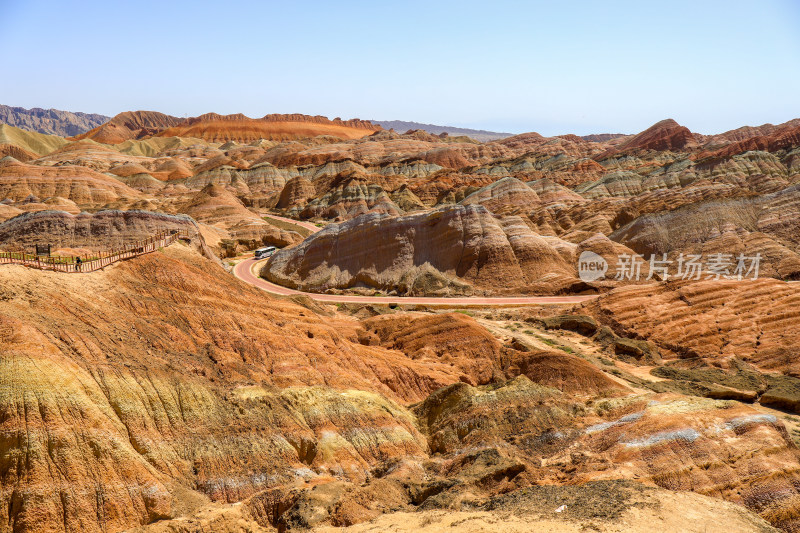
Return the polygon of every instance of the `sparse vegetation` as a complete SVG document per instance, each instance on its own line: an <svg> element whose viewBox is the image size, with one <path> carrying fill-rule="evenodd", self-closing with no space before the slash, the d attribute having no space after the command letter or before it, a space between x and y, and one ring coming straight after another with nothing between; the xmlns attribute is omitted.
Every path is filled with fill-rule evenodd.
<svg viewBox="0 0 800 533"><path fill-rule="evenodd" d="M543 342L549 346L558 346L558 343L552 339L540 335L536 335L536 338Z"/></svg>
<svg viewBox="0 0 800 533"><path fill-rule="evenodd" d="M262 217L265 221L271 225L283 230L288 231L293 231L299 234L304 238L308 237L312 233L309 229L296 224L294 224L267 216Z"/></svg>

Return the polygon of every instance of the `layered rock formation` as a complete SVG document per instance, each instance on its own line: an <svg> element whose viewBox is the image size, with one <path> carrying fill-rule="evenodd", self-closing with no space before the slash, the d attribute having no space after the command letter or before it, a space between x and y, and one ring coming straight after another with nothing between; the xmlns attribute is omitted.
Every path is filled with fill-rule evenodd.
<svg viewBox="0 0 800 533"><path fill-rule="evenodd" d="M655 124L646 130L622 142L610 150L596 157L596 159L603 159L621 154L647 150L662 151L679 151L696 147L697 143L693 133L687 128L670 119L666 119Z"/></svg>
<svg viewBox="0 0 800 533"><path fill-rule="evenodd" d="M473 385L482 385L520 376L525 376L537 383L579 396L595 396L600 394L612 396L628 389L605 375L592 365L573 355L549 350L534 350L521 346L522 350L500 344L496 338L474 320L462 314L451 314L411 316L405 314L374 317L363 321L365 333L360 334L359 339L362 344L372 345L378 344L387 348L401 351L414 360L425 362L445 363L462 369L461 382Z"/></svg>
<svg viewBox="0 0 800 533"><path fill-rule="evenodd" d="M657 345L666 361L661 371L689 372L673 361L702 359L733 368L729 353L753 350L752 368L795 373L787 358L769 356L795 321L793 287L773 280L745 285L720 283L619 287L582 308L597 319L553 316L553 311L532 310L530 319L506 309L477 320L460 313L398 312L356 320L317 306L326 316L245 285L181 243L119 264L93 274L64 275L5 265L0 273L0 341L0 423L6 436L0 460L0 522L18 531L119 531L140 526L150 531L213 529L288 530L389 523L391 512L494 512L498 510L560 514L581 521L583 508L603 524L637 524L628 509L637 502L684 502L680 508L662 507L653 519L668 524L689 507L704 516L731 516L731 526L769 529L745 508L789 532L797 529L800 454L780 416L735 401L693 397L658 388L669 380L628 374L656 360L641 353ZM305 256L346 249L348 232L394 224L403 244L436 243L434 247L404 253L436 261L435 252L460 241L468 280L479 284L484 269L497 273L509 256L532 272L548 251L535 245L555 241L526 234L519 217L499 222L482 206L456 206L410 217L366 216L328 229L279 256L304 247ZM178 223L187 219L131 213L117 216L119 231L147 231L151 224ZM21 221L51 216L41 214L17 220L17 235L48 232L51 226L23 228ZM215 185L204 191L209 201L230 199L230 192ZM90 228L110 214L70 217Z"/></svg>
<svg viewBox="0 0 800 533"><path fill-rule="evenodd" d="M370 288L404 294L465 294L476 290L523 289L540 284L563 290L577 285L574 267L559 251L559 243L548 241L534 233L517 219L497 220L482 206L458 206L439 209L428 213L391 218L380 214L368 214L338 225L332 225L315 234L296 247L278 252L263 270L262 275L273 282L312 291L349 288Z"/></svg>
<svg viewBox="0 0 800 533"><path fill-rule="evenodd" d="M211 113L188 119L181 119L153 111L137 111L120 113L107 122L80 135L74 136L75 140L88 139L107 144L120 144L126 141L157 135L163 137L190 137L215 142L235 141L248 143L262 139L282 140L299 139L326 135L346 139L357 139L381 130L380 126L375 126L368 122L357 119L349 120L342 120L338 118L331 120L321 116L310 116L298 114L288 115L271 114L258 119L252 119L241 114L229 115L222 115Z"/></svg>
<svg viewBox="0 0 800 533"><path fill-rule="evenodd" d="M290 179L281 191L276 207L282 209L304 206L307 201L315 196L316 190L312 183L307 179L302 176Z"/></svg>
<svg viewBox="0 0 800 533"><path fill-rule="evenodd" d="M32 196L41 199L56 197L66 198L82 206L97 208L129 204L143 197L142 193L127 186L113 178L81 166L67 166L55 168L24 164L13 160L2 160L0 164L0 198L18 202Z"/></svg>
<svg viewBox="0 0 800 533"><path fill-rule="evenodd" d="M266 243L288 246L268 262L263 274L274 282L311 291L349 291L398 295L604 293L578 308L471 309L456 313L405 310L399 298L385 298L386 305L340 306L359 320L305 297L279 301L246 286L183 243L89 274L64 275L5 265L0 271L0 528L12 531L94 531L301 530L341 526L382 528L403 520L425 527L459 516L515 528L516 509L556 532L576 525L620 530L644 517L664 530L681 529L674 520L686 510L762 529L753 512L786 531L798 530L800 426L800 369L795 360L798 295L791 280L800 277L800 151L796 121L704 136L666 120L635 136L547 137L532 132L488 143L418 131L381 131L370 123L288 115L259 118L211 115L185 120L148 112L125 113L76 140L0 127L0 246L26 248L41 242L82 250L112 247L170 229L189 230L193 243L208 243L217 255L234 256ZM635 254L761 254L759 281L584 281L577 280L576 260L585 250L598 253L615 273L623 256ZM267 213L306 219L326 228L305 240L285 221L263 219Z"/></svg>
<svg viewBox="0 0 800 533"><path fill-rule="evenodd" d="M661 285L650 285L617 289L586 306L594 315L613 326L616 330L652 340L674 358L699 359L715 365L728 366L738 358L751 362L762 370L775 370L800 377L800 367L791 354L798 350L796 337L790 333L800 319L796 310L800 292L800 286L769 279L760 279L755 281L725 281L705 280L697 282L671 282Z"/></svg>
<svg viewBox="0 0 800 533"><path fill-rule="evenodd" d="M460 202L463 205L483 205L495 215L526 213L531 211L542 203L539 197L533 189L517 179L508 177L501 179L473 193Z"/></svg>
<svg viewBox="0 0 800 533"><path fill-rule="evenodd" d="M0 247L22 247L29 253L35 244L50 244L54 251L59 248L98 250L107 250L147 239L158 233L178 231L192 239L202 250L202 243L196 222L187 215L169 215L135 210L123 211L103 211L93 214L86 213L74 214L55 210L28 213L0 223Z"/></svg>
<svg viewBox="0 0 800 533"><path fill-rule="evenodd" d="M303 239L299 233L280 229L270 224L256 214L250 211L229 191L222 187L214 185L208 185L201 191L193 195L191 199L179 209L182 213L186 213L198 221L222 230L221 237L239 241L253 241L250 247L252 249L263 244L270 244L282 247L299 242Z"/></svg>
<svg viewBox="0 0 800 533"><path fill-rule="evenodd" d="M212 141L224 141L251 142L259 139L282 140L298 139L326 135L347 139L358 139L381 129L380 127L359 119L343 120L338 118L331 120L321 116L310 116L298 114L286 115L275 114L267 115L260 119L252 119L241 114L223 116L214 113L210 113L189 119L161 131L159 135L165 137L194 137Z"/></svg>
<svg viewBox="0 0 800 533"><path fill-rule="evenodd" d="M775 416L761 414L748 407L730 402L686 398L673 395L632 396L593 404L594 408L585 409L553 389L535 385L522 377L500 387L478 389L462 384L442 389L414 408L433 451L443 455L456 473L483 460L496 466L495 483L505 484L506 490L515 490L527 476L540 482L585 483L590 480L629 477L644 479L663 488L687 490L724 498L745 505L789 531L796 529L796 470L800 455ZM758 445L774 450L774 459L753 456ZM442 502L456 495L452 488L435 497ZM609 408L600 419L594 417Z"/></svg>
<svg viewBox="0 0 800 533"><path fill-rule="evenodd" d="M120 113L107 122L80 135L75 136L74 140L88 139L105 144L119 144L132 139L137 139L154 134L167 128L178 124L182 119L161 113L152 111L134 111Z"/></svg>
<svg viewBox="0 0 800 533"><path fill-rule="evenodd" d="M674 254L726 252L753 245L774 264L768 276L796 278L797 241L787 229L798 216L794 188L800 177L800 157L794 132L797 122L741 129L713 136L696 135L668 119L635 136L585 139L570 134L549 138L532 132L482 144L466 139L435 136L420 130L403 134L380 130L362 121L344 121L294 115L269 115L261 119L210 114L186 120L148 112L123 113L80 141L70 143L59 137L30 134L4 126L0 153L41 168L79 166L108 176L141 194L138 199L110 198L105 203L61 191L9 196L2 218L46 208L64 198L70 211L108 207L131 207L177 213L192 203L192 197L208 185L222 186L251 210L276 210L282 215L319 221L344 221L368 213L398 216L459 203L483 205L497 217L516 216L534 232L578 245L600 233L637 252L649 253L663 236L652 228L666 222L680 242L667 251ZM718 210L714 203L734 205L746 198L761 210L756 226L736 219L710 233L701 221ZM247 226L251 213L239 210L241 227ZM706 235L688 242L698 223ZM343 128L343 135L317 128ZM67 177L75 172L56 170Z"/></svg>
<svg viewBox="0 0 800 533"><path fill-rule="evenodd" d="M350 219L366 213L378 213L388 215L397 215L402 212L380 185L369 183L367 179L346 178L339 183L331 186L330 190L324 195L311 201L299 212L299 216L304 219L315 218L324 218L338 221Z"/></svg>
<svg viewBox="0 0 800 533"><path fill-rule="evenodd" d="M3 432L9 437L3 446L0 492L2 522L17 531L52 530L115 531L169 517L173 511L172 483L203 492L215 500L238 501L262 489L303 474L310 467L341 474L348 479L363 480L369 465L388 455L423 455L427 447L408 415L393 402L367 390L380 390L393 397L418 398L438 385L412 369L416 365L403 356L351 342L338 323L323 325L302 308L270 302L260 291L248 287L189 252L170 248L167 255L144 256L92 275L67 277L7 266L0 273L3 299L30 305L3 307L0 396ZM362 378L353 378L354 368L360 366ZM337 391L315 386L326 384L341 388ZM332 378L335 368L349 369ZM345 392L355 386L365 392ZM326 355L336 345L336 356ZM243 328L234 335L234 323Z"/></svg>
<svg viewBox="0 0 800 533"><path fill-rule="evenodd" d="M602 134L593 134L581 136L584 140L595 142L605 142L610 141L621 138L627 135L620 133L604 133Z"/></svg>

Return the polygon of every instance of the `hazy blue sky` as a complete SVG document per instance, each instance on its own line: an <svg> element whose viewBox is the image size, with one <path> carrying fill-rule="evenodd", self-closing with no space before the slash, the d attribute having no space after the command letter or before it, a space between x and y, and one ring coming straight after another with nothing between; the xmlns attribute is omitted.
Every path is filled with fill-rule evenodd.
<svg viewBox="0 0 800 533"><path fill-rule="evenodd" d="M221 1L52 2L0 0L0 103L26 107L47 107L112 115L125 110L151 109L179 116L242 112L249 116L295 112L345 118L396 119L515 132L536 131L546 134L639 131L669 116L697 132L715 133L747 124L777 123L800 116L800 1L545 2L473 1L444 2L326 1L241 2Z"/></svg>

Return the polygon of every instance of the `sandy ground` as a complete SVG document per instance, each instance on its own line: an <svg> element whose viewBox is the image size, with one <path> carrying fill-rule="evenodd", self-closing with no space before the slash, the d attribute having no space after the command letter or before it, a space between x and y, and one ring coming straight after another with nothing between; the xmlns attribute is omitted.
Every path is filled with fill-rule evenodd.
<svg viewBox="0 0 800 533"><path fill-rule="evenodd" d="M620 516L612 519L600 518L560 518L561 514L567 515L568 509L561 513L550 511L547 515L510 511L488 512L438 511L386 514L372 521L344 528L325 527L312 530L319 533L370 533L389 532L404 533L408 532L437 533L453 532L466 533L521 533L526 532L549 533L584 533L588 532L615 533L629 532L648 533L680 532L685 533L707 533L722 532L727 533L778 532L765 522L738 505L691 493L676 493L659 489L647 495L643 495Z"/></svg>

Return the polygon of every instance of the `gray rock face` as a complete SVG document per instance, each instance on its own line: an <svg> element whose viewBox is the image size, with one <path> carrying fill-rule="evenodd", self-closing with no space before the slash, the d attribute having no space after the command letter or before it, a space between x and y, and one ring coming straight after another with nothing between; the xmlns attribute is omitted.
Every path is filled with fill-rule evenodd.
<svg viewBox="0 0 800 533"><path fill-rule="evenodd" d="M103 115L64 111L60 110L35 108L29 109L0 105L0 123L4 123L24 130L66 137L82 134L108 121L109 117Z"/></svg>

